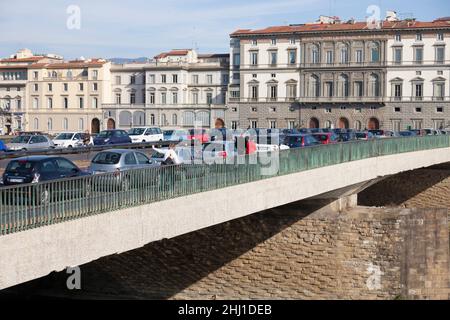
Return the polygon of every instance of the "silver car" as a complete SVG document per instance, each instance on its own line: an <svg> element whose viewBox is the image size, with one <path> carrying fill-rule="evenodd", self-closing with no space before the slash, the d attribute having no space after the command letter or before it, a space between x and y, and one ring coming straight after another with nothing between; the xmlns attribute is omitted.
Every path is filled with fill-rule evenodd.
<svg viewBox="0 0 450 320"><path fill-rule="evenodd" d="M9 150L16 151L41 150L52 149L56 148L53 142L50 138L43 135L21 135L13 139L7 146Z"/></svg>
<svg viewBox="0 0 450 320"><path fill-rule="evenodd" d="M98 153L93 159L89 168L89 171L95 174L118 172L127 171L127 170L144 168L155 167L159 166L159 163L151 159L146 155L144 153L132 150L120 149L113 149Z"/></svg>

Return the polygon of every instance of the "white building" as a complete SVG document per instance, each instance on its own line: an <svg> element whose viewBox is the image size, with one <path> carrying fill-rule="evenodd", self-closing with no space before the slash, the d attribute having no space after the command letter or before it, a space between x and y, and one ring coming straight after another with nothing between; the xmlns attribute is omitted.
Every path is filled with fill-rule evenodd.
<svg viewBox="0 0 450 320"><path fill-rule="evenodd" d="M151 61L147 63L116 65L112 65L112 101L103 103L103 117L109 128L127 128L139 126L159 126L165 128L193 127L195 122L201 123L203 127L210 127L216 118L225 118L226 96L229 74L229 55L223 54L200 55L194 50L187 50L174 50L158 55Z"/></svg>

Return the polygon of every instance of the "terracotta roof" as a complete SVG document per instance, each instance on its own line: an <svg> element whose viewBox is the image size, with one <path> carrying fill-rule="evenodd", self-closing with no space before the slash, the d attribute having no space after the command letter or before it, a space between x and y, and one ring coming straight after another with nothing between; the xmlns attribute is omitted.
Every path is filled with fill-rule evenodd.
<svg viewBox="0 0 450 320"><path fill-rule="evenodd" d="M170 56L184 56L188 54L190 50L188 49L183 49L179 50L174 50L167 52L162 53L154 57L156 59L164 58Z"/></svg>
<svg viewBox="0 0 450 320"><path fill-rule="evenodd" d="M21 69L26 69L30 66L26 65L0 65L0 69L14 69L18 70Z"/></svg>
<svg viewBox="0 0 450 320"><path fill-rule="evenodd" d="M250 35L258 35L282 33L292 33L325 32L354 31L359 31L370 30L368 27L366 22L357 22L353 23L325 24L318 23L312 24L304 24L285 26L275 26L257 30L242 29L238 30L231 34L231 36ZM382 30L398 30L396 29L405 30L423 29L432 28L446 28L450 29L450 20L437 20L430 22L410 21L406 20L394 22L383 21Z"/></svg>
<svg viewBox="0 0 450 320"><path fill-rule="evenodd" d="M7 62L5 63L12 62L35 62L45 58L47 57L41 56L34 56L32 57L19 59L15 58L11 58L1 59L0 62Z"/></svg>

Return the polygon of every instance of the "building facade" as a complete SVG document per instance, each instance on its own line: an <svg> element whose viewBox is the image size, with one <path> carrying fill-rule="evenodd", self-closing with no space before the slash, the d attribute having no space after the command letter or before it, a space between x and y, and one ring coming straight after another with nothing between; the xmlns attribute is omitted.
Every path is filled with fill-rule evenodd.
<svg viewBox="0 0 450 320"><path fill-rule="evenodd" d="M28 66L28 79L26 87L26 96L27 102L25 125L26 131L40 131L52 134L67 131L89 131L96 134L103 128L101 107L103 101L111 100L110 79L111 75L110 71L111 63L101 59L92 59L53 63L36 63Z"/></svg>
<svg viewBox="0 0 450 320"><path fill-rule="evenodd" d="M450 20L440 19L432 22L400 21L391 14L389 20L382 22L378 28L369 29L367 23L351 21L343 22L334 17L322 17L317 23L265 28L261 30L239 30L231 35L231 57L227 125L237 128L260 127L275 128L316 127L339 128L374 129L380 128L402 130L409 128L445 128L450 126L449 99L449 72Z"/></svg>
<svg viewBox="0 0 450 320"><path fill-rule="evenodd" d="M0 60L0 134L9 134L15 131L21 131L24 129L26 104L26 86L28 79L28 67L34 63L47 63L61 61L60 57L54 56L34 55L29 49L22 49L12 56L8 58Z"/></svg>
<svg viewBox="0 0 450 320"><path fill-rule="evenodd" d="M126 129L138 126L158 126L165 129L182 128L192 128L196 123L204 127L211 127L215 118L225 118L226 102L226 97L229 73L229 54L200 55L194 50L174 50L156 56L153 60L146 63L136 64L113 65L111 70L112 86L111 84L112 100L103 104L103 119L107 124L108 128L121 128Z"/></svg>

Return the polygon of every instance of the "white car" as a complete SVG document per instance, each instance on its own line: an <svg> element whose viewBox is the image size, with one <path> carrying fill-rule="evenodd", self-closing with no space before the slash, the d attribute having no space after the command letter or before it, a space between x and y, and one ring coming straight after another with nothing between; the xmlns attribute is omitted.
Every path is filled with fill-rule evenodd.
<svg viewBox="0 0 450 320"><path fill-rule="evenodd" d="M55 137L56 138L52 140L56 148L75 148L82 147L84 144L83 140L84 134L79 132L64 132L66 133L61 133Z"/></svg>
<svg viewBox="0 0 450 320"><path fill-rule="evenodd" d="M139 128L133 128L128 131L128 133L133 143L159 142L164 140L164 136L162 131L160 128L152 127L141 127Z"/></svg>

